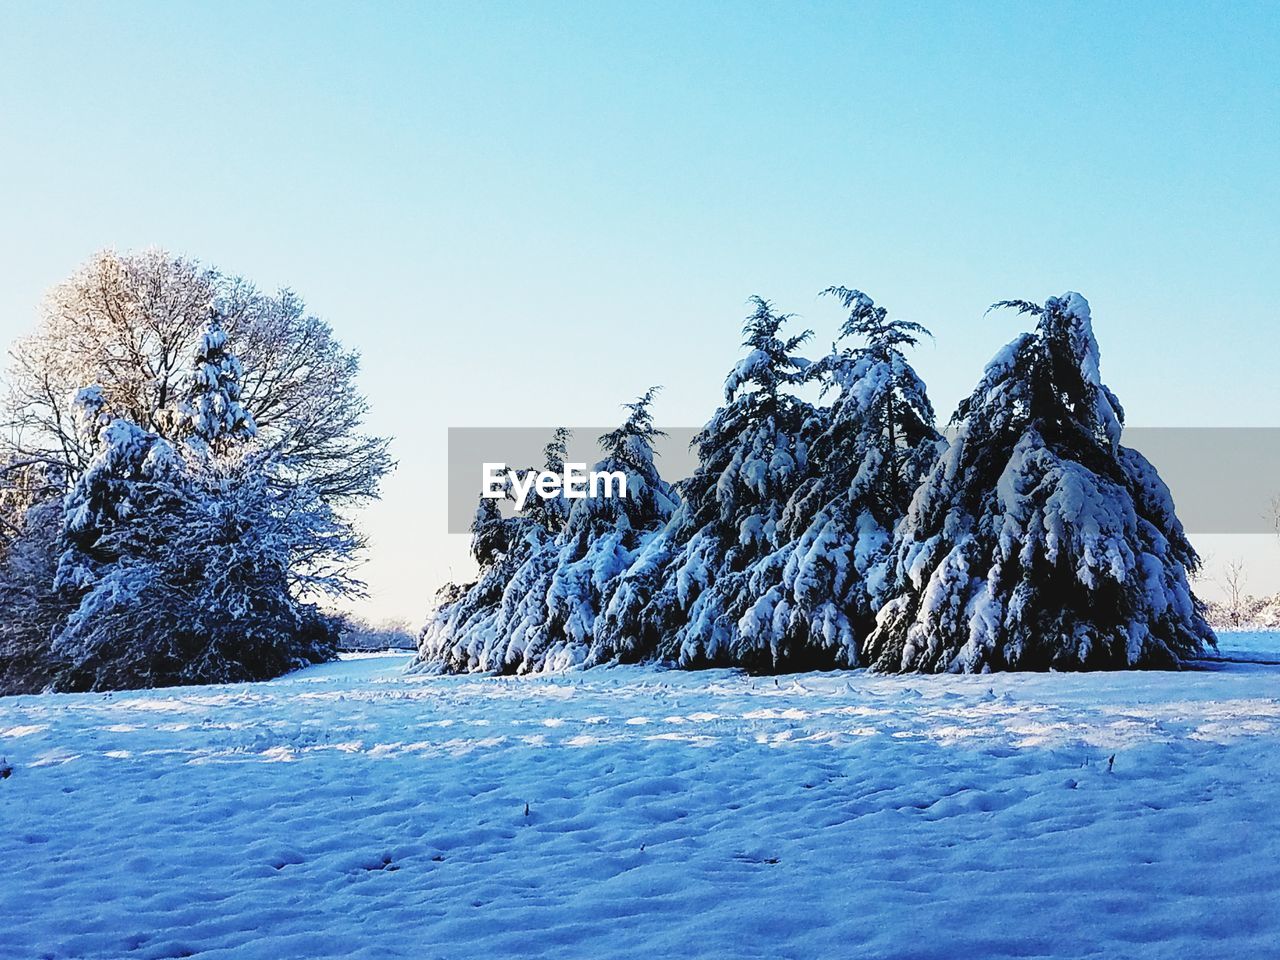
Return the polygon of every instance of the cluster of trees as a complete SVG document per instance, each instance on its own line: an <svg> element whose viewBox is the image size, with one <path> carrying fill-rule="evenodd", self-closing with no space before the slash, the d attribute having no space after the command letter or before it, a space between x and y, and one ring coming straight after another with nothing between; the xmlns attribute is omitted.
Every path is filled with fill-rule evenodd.
<svg viewBox="0 0 1280 960"><path fill-rule="evenodd" d="M949 438L939 434L927 392L906 354L928 330L893 317L858 289L828 288L848 314L832 352L814 362L799 355L811 332L784 335L788 318L757 297L743 330L746 354L725 379L725 402L694 440L699 462L694 475L670 487L654 467L653 389L630 405L624 425L601 439L604 469L626 471L629 500L538 501L516 516L503 517L492 500L482 500L472 529L478 581L444 588L419 640L418 668L427 670L524 672L653 659L686 667L738 665L758 672L862 666L893 672L1177 666L1216 642L1188 582L1200 564L1176 516L1170 494L1149 461L1121 444L1123 408L1102 381L1088 303L1075 292L1037 304L1017 300L996 304L1032 316L1037 324L998 353L952 420ZM561 431L546 449L547 470L560 470L567 437ZM806 402L802 385L818 383L827 402Z"/></svg>
<svg viewBox="0 0 1280 960"><path fill-rule="evenodd" d="M159 250L130 255L102 252L49 295L38 331L13 347L0 448L0 692L107 689L262 679L334 655L336 624L315 606L319 598L358 594L363 587L350 573L363 541L347 517L348 508L377 495L378 483L391 467L386 440L362 433L366 405L355 384L359 361L292 292L266 295L244 281Z"/></svg>
<svg viewBox="0 0 1280 960"><path fill-rule="evenodd" d="M403 650L413 650L416 646L416 629L408 619L386 619L376 622L351 614L344 614L337 617L338 647L339 651L381 651L390 649Z"/></svg>
<svg viewBox="0 0 1280 960"><path fill-rule="evenodd" d="M1246 590L1247 576L1243 559L1235 558L1225 564L1221 579L1217 581L1222 594L1219 600L1206 602L1206 617L1217 630L1274 630L1280 627L1280 594L1260 597ZM1278 532L1280 530L1280 512L1276 516Z"/></svg>

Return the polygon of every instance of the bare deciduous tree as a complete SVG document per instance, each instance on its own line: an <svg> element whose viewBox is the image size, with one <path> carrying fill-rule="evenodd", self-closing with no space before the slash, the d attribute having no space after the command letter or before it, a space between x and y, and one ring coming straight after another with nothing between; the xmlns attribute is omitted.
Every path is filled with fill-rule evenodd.
<svg viewBox="0 0 1280 960"><path fill-rule="evenodd" d="M1243 558L1236 558L1226 564L1221 585L1225 593L1225 612L1229 625L1234 628L1239 628L1245 622L1251 607L1251 599L1245 592L1245 583L1247 579Z"/></svg>
<svg viewBox="0 0 1280 960"><path fill-rule="evenodd" d="M48 295L37 331L12 347L4 416L11 458L61 465L72 480L90 458L70 417L71 397L90 384L100 387L109 412L167 437L175 431L174 405L178 402L197 344L212 311L217 313L246 371L242 399L259 428L260 441L326 500L341 506L375 497L379 482L392 466L386 440L363 432L367 404L355 385L360 357L340 345L327 323L308 313L302 300L290 290L265 295L248 282L158 249L137 253L100 252Z"/></svg>

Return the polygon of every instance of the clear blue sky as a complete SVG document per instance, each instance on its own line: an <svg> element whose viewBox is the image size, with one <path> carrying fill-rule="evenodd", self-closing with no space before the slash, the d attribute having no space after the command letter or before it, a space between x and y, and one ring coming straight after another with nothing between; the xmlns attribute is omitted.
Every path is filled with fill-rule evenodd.
<svg viewBox="0 0 1280 960"><path fill-rule="evenodd" d="M1106 377L1138 425L1280 425L1276 286L1280 252L1280 4L1044 3L247 4L33 3L0 4L0 338L7 342L31 328L40 296L97 248L163 246L272 286L291 285L363 355L374 429L394 434L401 469L366 519L374 540L369 611L419 618L447 573L467 574L464 538L445 536L442 470L447 426L611 423L621 402L655 381L666 385L656 415L670 425L704 422L733 360L746 296L767 295L829 339L839 318L814 292L831 283L855 285L938 335L915 359L943 414L971 387L983 364L1021 325L1013 315L982 315L991 300L1082 290L1092 301ZM1201 549L1251 558L1251 588L1280 588L1280 549L1258 537Z"/></svg>

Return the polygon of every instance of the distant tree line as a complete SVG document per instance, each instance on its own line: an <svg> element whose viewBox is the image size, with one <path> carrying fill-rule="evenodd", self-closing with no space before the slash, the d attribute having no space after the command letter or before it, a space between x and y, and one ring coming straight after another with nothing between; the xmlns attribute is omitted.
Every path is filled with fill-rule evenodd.
<svg viewBox="0 0 1280 960"><path fill-rule="evenodd" d="M927 329L894 317L859 290L836 286L826 291L846 313L833 350L813 361L800 354L812 333L784 334L789 317L757 297L743 329L745 354L725 379L725 401L694 440L699 463L693 475L670 486L654 466L653 389L628 406L624 424L601 439L601 469L626 471L629 500L539 500L517 515L504 517L493 500L481 500L472 528L478 580L444 587L420 637L417 669L517 673L622 662L657 661L685 667L738 666L761 672L865 666L888 672L916 672L1177 667L1217 643L1189 583L1200 563L1179 522L1168 490L1149 461L1121 444L1124 410L1102 380L1089 306L1081 295L995 304L1033 318L1036 326L999 351L952 419L949 440L939 433L925 386L906 358ZM568 438L560 431L546 449L546 470L560 471ZM801 398L806 384L820 385L820 403Z"/></svg>
<svg viewBox="0 0 1280 960"><path fill-rule="evenodd" d="M349 614L343 614L336 617L338 636L338 650L344 652L398 650L413 650L416 646L416 632L410 621L398 619L383 620L375 623L361 617Z"/></svg>

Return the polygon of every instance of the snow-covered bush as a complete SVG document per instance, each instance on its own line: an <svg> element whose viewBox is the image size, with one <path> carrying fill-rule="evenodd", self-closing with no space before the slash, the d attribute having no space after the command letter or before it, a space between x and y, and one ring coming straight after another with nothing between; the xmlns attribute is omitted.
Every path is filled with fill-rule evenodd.
<svg viewBox="0 0 1280 960"><path fill-rule="evenodd" d="M1021 301L1001 303L1038 317L1037 329L1014 340L989 364L978 386L956 411L952 444L925 477L895 535L893 582L866 650L871 664L885 671L979 671L1009 669L1080 669L1177 665L1216 642L1188 583L1199 562L1176 516L1170 494L1153 467L1139 454L1120 445L1123 409L1099 376L1099 353L1086 300L1070 292L1041 306Z"/></svg>
<svg viewBox="0 0 1280 960"><path fill-rule="evenodd" d="M0 552L0 695L38 692L47 685L52 675L51 640L70 612L69 600L54 588L61 526L61 502L43 494L21 512L6 514L4 547Z"/></svg>
<svg viewBox="0 0 1280 960"><path fill-rule="evenodd" d="M1280 629L1280 595L1262 596L1242 594L1237 596L1229 596L1220 601L1206 601L1204 605L1206 619L1216 631L1274 631Z"/></svg>

